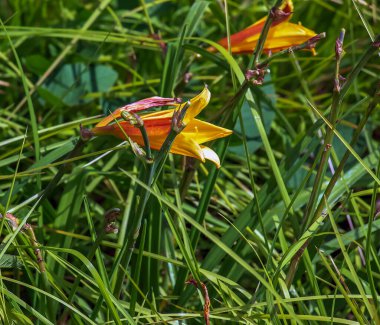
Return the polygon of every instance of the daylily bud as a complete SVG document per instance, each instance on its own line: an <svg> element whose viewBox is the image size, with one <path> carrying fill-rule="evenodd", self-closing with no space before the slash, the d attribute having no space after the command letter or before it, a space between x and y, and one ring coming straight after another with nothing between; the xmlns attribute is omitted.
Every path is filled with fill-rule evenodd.
<svg viewBox="0 0 380 325"><path fill-rule="evenodd" d="M292 12L286 12L276 7L275 7L271 9L270 14L272 16L273 20L273 22L281 22L287 20L292 14Z"/></svg>
<svg viewBox="0 0 380 325"><path fill-rule="evenodd" d="M186 125L184 122L184 118L186 114L188 108L190 107L191 103L189 100L183 107L179 107L178 109L174 111L172 119L172 128L177 134L181 132L185 127Z"/></svg>
<svg viewBox="0 0 380 325"><path fill-rule="evenodd" d="M119 229L118 228L115 224L111 223L112 224L107 224L104 229L105 232L108 233L112 233L117 234Z"/></svg>
<svg viewBox="0 0 380 325"><path fill-rule="evenodd" d="M260 68L251 70L247 70L245 74L246 80L251 81L255 85L262 85L264 81L265 73L266 75L267 70L264 66L263 68Z"/></svg>
<svg viewBox="0 0 380 325"><path fill-rule="evenodd" d="M120 216L120 212L121 212L119 208L114 208L105 212L104 216L106 224L107 223L108 223L116 221L119 216Z"/></svg>
<svg viewBox="0 0 380 325"><path fill-rule="evenodd" d="M83 128L83 127L80 123L80 136L83 141L87 141L91 139L94 135L90 129Z"/></svg>
<svg viewBox="0 0 380 325"><path fill-rule="evenodd" d="M6 213L6 219L9 223L12 228L12 230L16 230L18 228L19 224L19 219L12 214L10 213ZM0 219L4 217L2 216L4 215L0 214Z"/></svg>
<svg viewBox="0 0 380 325"><path fill-rule="evenodd" d="M144 150L135 142L133 140L129 139L129 140L131 147L131 148L135 155L139 158L144 159L146 155L145 154Z"/></svg>
<svg viewBox="0 0 380 325"><path fill-rule="evenodd" d="M126 121L138 128L143 126L144 124L143 120L137 114L132 112L128 112L127 110L123 110L121 113L121 117Z"/></svg>
<svg viewBox="0 0 380 325"><path fill-rule="evenodd" d="M104 215L105 222L104 231L107 233L118 233L118 228L115 222L120 215L120 209L116 208L115 208L108 210Z"/></svg>
<svg viewBox="0 0 380 325"><path fill-rule="evenodd" d="M335 56L337 60L341 58L343 51L343 44L340 40L339 37L336 41L335 46Z"/></svg>

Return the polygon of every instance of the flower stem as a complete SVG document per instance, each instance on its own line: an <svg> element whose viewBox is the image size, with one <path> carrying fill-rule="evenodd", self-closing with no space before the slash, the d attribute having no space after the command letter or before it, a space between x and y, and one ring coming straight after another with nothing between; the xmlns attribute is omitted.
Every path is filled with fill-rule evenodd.
<svg viewBox="0 0 380 325"><path fill-rule="evenodd" d="M305 217L302 224L311 224L322 214L326 201L332 193L332 191L342 172L346 162L351 154L349 150L347 149L325 190L311 218L309 218L311 212L305 213ZM356 143L370 115L379 103L379 89L380 85L378 85L375 90L373 99L370 103L364 116L355 131L352 139L350 143L352 145ZM303 253L311 241L309 239L299 250L292 260L286 281L289 288L293 280L298 264ZM333 111L334 105L340 105L342 98L342 91L347 92L349 86L355 78L351 77L349 83L345 82L341 89L335 81L332 109ZM372 54L374 53L372 47L365 52L365 53L349 75L352 76L357 76L359 72L358 67L362 68L371 56L366 54L369 52ZM330 121L332 128L327 129L325 139L330 136L333 137L336 122L336 118L332 121L330 117ZM325 150L321 159L320 169L321 169L323 156L327 155ZM336 69L335 76L335 80L340 77L339 76ZM312 200L316 202L316 197ZM310 198L309 204L312 199ZM325 142L326 143L332 143L330 142Z"/></svg>
<svg viewBox="0 0 380 325"><path fill-rule="evenodd" d="M313 48L316 44L318 42L326 37L326 33L323 32L309 39L305 42L301 44L294 46L292 46L276 53L270 56L269 56L260 62L257 66L259 69L264 67L268 64L273 60L285 54L290 54L290 53L302 50L307 49Z"/></svg>
<svg viewBox="0 0 380 325"><path fill-rule="evenodd" d="M337 118L339 114L340 106L340 81L339 79L340 63L343 56L343 43L346 30L342 29L339 37L336 41L335 51L336 57L334 80L333 95L329 120L332 126L332 128L327 129L323 142L325 147L323 152L321 158L310 196L302 222L301 231L303 232L310 224L310 216L314 210L317 202L317 198L321 188L331 150L333 137L334 137L334 130L337 123ZM296 254L292 260L290 268L286 278L287 285L289 288L292 282L299 262L303 252L302 247L299 252L301 254Z"/></svg>
<svg viewBox="0 0 380 325"><path fill-rule="evenodd" d="M141 224L145 211L145 209L151 193L150 191L145 190L140 198L137 210L137 215L131 219L131 225L128 225L129 231L125 242L112 267L110 276L111 280L111 288L115 296L116 297L120 296L122 285L125 275L121 269L118 273L119 266L123 266L123 269L127 269L129 265L137 239L138 239ZM152 164L147 164L148 169L144 183L149 187L152 188L162 170L165 160L176 137L182 130L184 126L183 120L190 103L188 102L178 109L173 115L171 129L160 150ZM103 298L99 297L95 307L91 316L92 319L95 319L101 305ZM136 195L136 199L140 196Z"/></svg>
<svg viewBox="0 0 380 325"><path fill-rule="evenodd" d="M263 28L260 35L258 42L256 46L253 59L253 64L256 68L259 63L260 58L263 51L265 42L270 28L274 20L274 14L278 9L282 3L284 1L282 0L277 0L272 8L269 12Z"/></svg>

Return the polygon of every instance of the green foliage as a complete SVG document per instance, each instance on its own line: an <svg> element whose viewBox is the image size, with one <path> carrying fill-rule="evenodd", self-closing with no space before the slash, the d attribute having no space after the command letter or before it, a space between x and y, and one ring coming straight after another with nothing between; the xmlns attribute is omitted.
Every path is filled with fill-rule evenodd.
<svg viewBox="0 0 380 325"><path fill-rule="evenodd" d="M274 1L214 1L156 0L42 1L17 0L0 2L0 239L0 321L5 324L142 324L158 323L199 324L204 322L203 307L210 298L210 321L214 324L379 324L380 261L378 236L380 229L378 196L380 180L379 149L379 26L380 8L376 1L338 0L295 1L291 21L328 36L318 43L316 56L305 50L272 57L262 86L245 81L245 71L254 64L251 55L235 55L215 43L221 38L241 30L267 14ZM134 155L128 142L100 136L86 142L80 138L80 127L91 127L116 108L151 96L180 97L185 101L197 95L206 83L212 94L210 104L200 115L201 119L234 130L234 135L208 144L219 154L222 168L167 153L168 148L154 154L157 160L151 164ZM339 66L335 59L335 41L345 28L344 53ZM340 80L341 90L334 93L334 77ZM217 52L207 51L211 45Z"/></svg>

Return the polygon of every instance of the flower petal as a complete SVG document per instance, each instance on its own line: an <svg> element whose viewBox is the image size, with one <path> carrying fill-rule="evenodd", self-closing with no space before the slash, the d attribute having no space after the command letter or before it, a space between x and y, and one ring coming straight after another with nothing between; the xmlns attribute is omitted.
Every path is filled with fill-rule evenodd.
<svg viewBox="0 0 380 325"><path fill-rule="evenodd" d="M184 118L184 123L186 124L200 113L208 104L210 100L211 96L211 94L207 87L204 87L204 88L201 93L196 96L190 100L190 105L188 109Z"/></svg>
<svg viewBox="0 0 380 325"><path fill-rule="evenodd" d="M192 157L196 158L202 161L203 162L205 162L205 158L202 150L199 144L190 137L188 137L182 134L179 134L175 139L171 148L170 152L173 153Z"/></svg>
<svg viewBox="0 0 380 325"><path fill-rule="evenodd" d="M248 38L253 36L257 36L257 40L260 35L266 21L267 17L264 17L259 20L253 24L246 28L230 36L231 46L231 51L234 53L241 53L234 50L235 47L246 42ZM279 9L286 13L279 19L278 19L272 23L271 28L284 22L289 20L294 9L293 5L292 0L288 0L283 2ZM226 37L217 42L225 48L228 48L228 38ZM249 52L253 52L255 45L250 48ZM212 47L208 50L214 50Z"/></svg>
<svg viewBox="0 0 380 325"><path fill-rule="evenodd" d="M148 109L153 107L172 106L176 106L179 104L180 100L176 98L166 98L155 96L138 101L127 105L117 109L98 123L95 127L99 127L107 125L112 122L116 119L121 117L122 111L126 110L130 112L135 112Z"/></svg>
<svg viewBox="0 0 380 325"><path fill-rule="evenodd" d="M181 134L185 135L186 137L190 137L199 144L200 144L216 139L228 136L228 135L233 134L231 130L220 127L197 119L193 119L188 123L184 129Z"/></svg>
<svg viewBox="0 0 380 325"><path fill-rule="evenodd" d="M125 140L125 136L124 132L133 139L135 137L141 136L141 131L129 123L125 121L120 121L120 122L104 126L96 127L91 130L94 135L112 135L121 139ZM163 137L165 139L168 134L170 130L171 124L171 120L166 118L160 119L145 121L144 120L145 128L149 138L159 136Z"/></svg>
<svg viewBox="0 0 380 325"><path fill-rule="evenodd" d="M167 109L169 110L164 110L151 113L147 114L141 115L141 118L144 120L142 121L153 120L159 118L172 118L174 111L174 109Z"/></svg>
<svg viewBox="0 0 380 325"><path fill-rule="evenodd" d="M218 156L215 151L214 151L210 148L205 146L201 146L202 151L206 160L209 160L215 164L217 168L220 168L220 160Z"/></svg>
<svg viewBox="0 0 380 325"><path fill-rule="evenodd" d="M289 22L285 22L280 25L274 27L269 30L268 36L264 45L264 51L268 52L269 51L275 52L293 46L301 44L305 42L316 35L312 30L306 28L299 24L294 24ZM254 35L247 38L243 42L232 47L232 52L239 53L252 52L256 45L260 35Z"/></svg>
<svg viewBox="0 0 380 325"><path fill-rule="evenodd" d="M181 134L179 134L175 139L170 150L171 153L187 156L193 157L205 162L205 158L201 146L192 139ZM160 150L167 136L161 136L157 135L155 136L151 136L149 137L151 149L156 150ZM143 139L141 135L134 135L130 138L140 145L144 145Z"/></svg>
<svg viewBox="0 0 380 325"><path fill-rule="evenodd" d="M188 108L184 118L184 123L187 124L195 117L206 107L210 100L211 94L206 86L202 91L202 92L190 100L190 105ZM174 111L174 109L165 110L151 113L140 116L145 121L150 120L158 118L172 118ZM183 104L175 104L174 106L178 107L183 106Z"/></svg>

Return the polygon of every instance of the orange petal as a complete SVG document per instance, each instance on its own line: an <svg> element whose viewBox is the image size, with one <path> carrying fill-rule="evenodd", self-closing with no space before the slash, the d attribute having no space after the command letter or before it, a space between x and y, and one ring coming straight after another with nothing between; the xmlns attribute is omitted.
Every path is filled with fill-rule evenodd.
<svg viewBox="0 0 380 325"><path fill-rule="evenodd" d="M234 52L233 48L239 44L244 43L248 37L256 36L259 37L266 21L267 17L264 17L259 20L253 24L242 30L230 36L231 47L233 54ZM294 9L293 5L292 0L288 0L283 2L279 9L283 11L286 15L277 20L272 23L271 28L277 25L289 20ZM217 42L225 48L228 48L228 38L226 37ZM254 47L249 50L253 53ZM212 51L214 50L212 47L208 49Z"/></svg>
<svg viewBox="0 0 380 325"><path fill-rule="evenodd" d="M294 24L289 22L285 22L270 29L268 36L264 45L264 51L269 52L269 51L274 52L278 51L294 46L299 45L305 42L317 34L313 31L306 28L299 24ZM254 35L247 38L243 42L234 45L231 49L233 53L243 53L252 52L256 46L257 42L259 38L259 35Z"/></svg>

